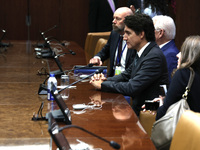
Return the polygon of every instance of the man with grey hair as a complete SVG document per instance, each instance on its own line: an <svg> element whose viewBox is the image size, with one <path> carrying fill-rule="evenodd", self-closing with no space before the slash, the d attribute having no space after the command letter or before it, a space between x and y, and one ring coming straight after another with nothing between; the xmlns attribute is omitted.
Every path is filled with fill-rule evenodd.
<svg viewBox="0 0 200 150"><path fill-rule="evenodd" d="M169 78L169 83L171 80L171 75L174 69L176 69L177 65L177 59L176 55L180 52L179 51L176 46L174 40L176 33L176 27L174 22L172 18L168 16L159 15L152 18L154 23L155 31L156 42L159 46L163 52L166 58L168 70Z"/></svg>
<svg viewBox="0 0 200 150"><path fill-rule="evenodd" d="M99 53L97 53L94 57L90 59L89 63L100 65L102 65L102 62L110 58L110 69L107 73L107 76L111 76L109 77L116 75L116 73L121 72L122 72L132 63L133 59L136 54L136 51L132 50L128 50L126 43L127 42L123 40L124 28L125 27L124 20L126 16L133 15L133 13L131 9L127 7L120 7L114 12L113 19L112 24L113 22L113 30L110 35L109 39L107 43L102 49Z"/></svg>

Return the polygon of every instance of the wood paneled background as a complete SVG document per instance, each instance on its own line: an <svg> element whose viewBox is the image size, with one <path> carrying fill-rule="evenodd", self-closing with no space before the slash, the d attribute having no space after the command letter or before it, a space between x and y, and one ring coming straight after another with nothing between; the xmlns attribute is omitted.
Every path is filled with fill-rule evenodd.
<svg viewBox="0 0 200 150"><path fill-rule="evenodd" d="M0 29L5 29L7 32L6 37L10 40L27 40L29 35L29 40L37 40L42 39L38 31L44 31L57 24L57 28L47 33L47 35L55 37L60 40L71 40L76 42L82 47L84 47L85 40L88 29L88 18L89 0L0 0ZM179 49L186 36L197 34L200 34L200 23L199 19L200 9L200 1L196 0L176 0L176 14L174 18L177 26L177 35L175 40ZM28 14L28 2L29 6L31 21L30 26L27 26L26 22L26 18ZM119 0L119 6L126 6L127 0ZM30 33L28 36L28 29Z"/></svg>

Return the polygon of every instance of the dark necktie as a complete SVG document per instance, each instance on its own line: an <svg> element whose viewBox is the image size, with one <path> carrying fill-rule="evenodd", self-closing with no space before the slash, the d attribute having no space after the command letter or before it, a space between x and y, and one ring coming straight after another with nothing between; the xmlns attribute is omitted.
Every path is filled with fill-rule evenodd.
<svg viewBox="0 0 200 150"><path fill-rule="evenodd" d="M118 47L118 52L116 60L116 66L119 66L120 64L121 59L122 47L123 37L121 36L120 35Z"/></svg>
<svg viewBox="0 0 200 150"><path fill-rule="evenodd" d="M136 67L137 63L137 62L139 58L138 54L137 53L134 60L134 64Z"/></svg>

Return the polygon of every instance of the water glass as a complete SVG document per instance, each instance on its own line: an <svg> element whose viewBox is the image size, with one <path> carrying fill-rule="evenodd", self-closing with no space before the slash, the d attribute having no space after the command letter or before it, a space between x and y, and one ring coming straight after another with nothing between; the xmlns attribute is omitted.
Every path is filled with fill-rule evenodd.
<svg viewBox="0 0 200 150"><path fill-rule="evenodd" d="M64 88L69 85L69 76L67 75L61 75L61 87ZM67 99L69 96L69 88L66 89L62 91L60 92L62 93L60 93L63 99Z"/></svg>

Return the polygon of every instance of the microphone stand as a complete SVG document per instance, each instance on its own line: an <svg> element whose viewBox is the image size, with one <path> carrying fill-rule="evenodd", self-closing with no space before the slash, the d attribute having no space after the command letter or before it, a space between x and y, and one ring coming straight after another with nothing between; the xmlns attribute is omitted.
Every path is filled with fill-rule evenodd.
<svg viewBox="0 0 200 150"><path fill-rule="evenodd" d="M95 74L101 73L102 72L104 68L99 68L101 69L97 69L94 73L89 74L88 76L84 77L83 78L72 83L67 86L66 87L54 92L54 94L58 94L62 91L77 83L86 79L94 75Z"/></svg>
<svg viewBox="0 0 200 150"><path fill-rule="evenodd" d="M49 77L49 75L42 84L41 83L38 91L38 95L46 95L47 93L48 88L47 87L45 84L47 80Z"/></svg>
<svg viewBox="0 0 200 150"><path fill-rule="evenodd" d="M55 133L58 132L58 133L65 129L70 128L76 128L81 130L93 136L98 138L98 139L102 140L107 143L109 143L109 145L115 149L120 149L120 146L117 142L113 141L109 141L104 138L97 135L79 126L75 125L66 125L66 126L59 128L57 129L59 130L55 130L53 133L53 134L57 134Z"/></svg>
<svg viewBox="0 0 200 150"><path fill-rule="evenodd" d="M55 76L57 76L65 74L67 74L63 71L62 66L59 60L59 57L66 54L70 54L75 55L75 54L71 52L69 53L63 53L55 56L54 59L59 69L60 70L51 71L50 74L55 74Z"/></svg>

